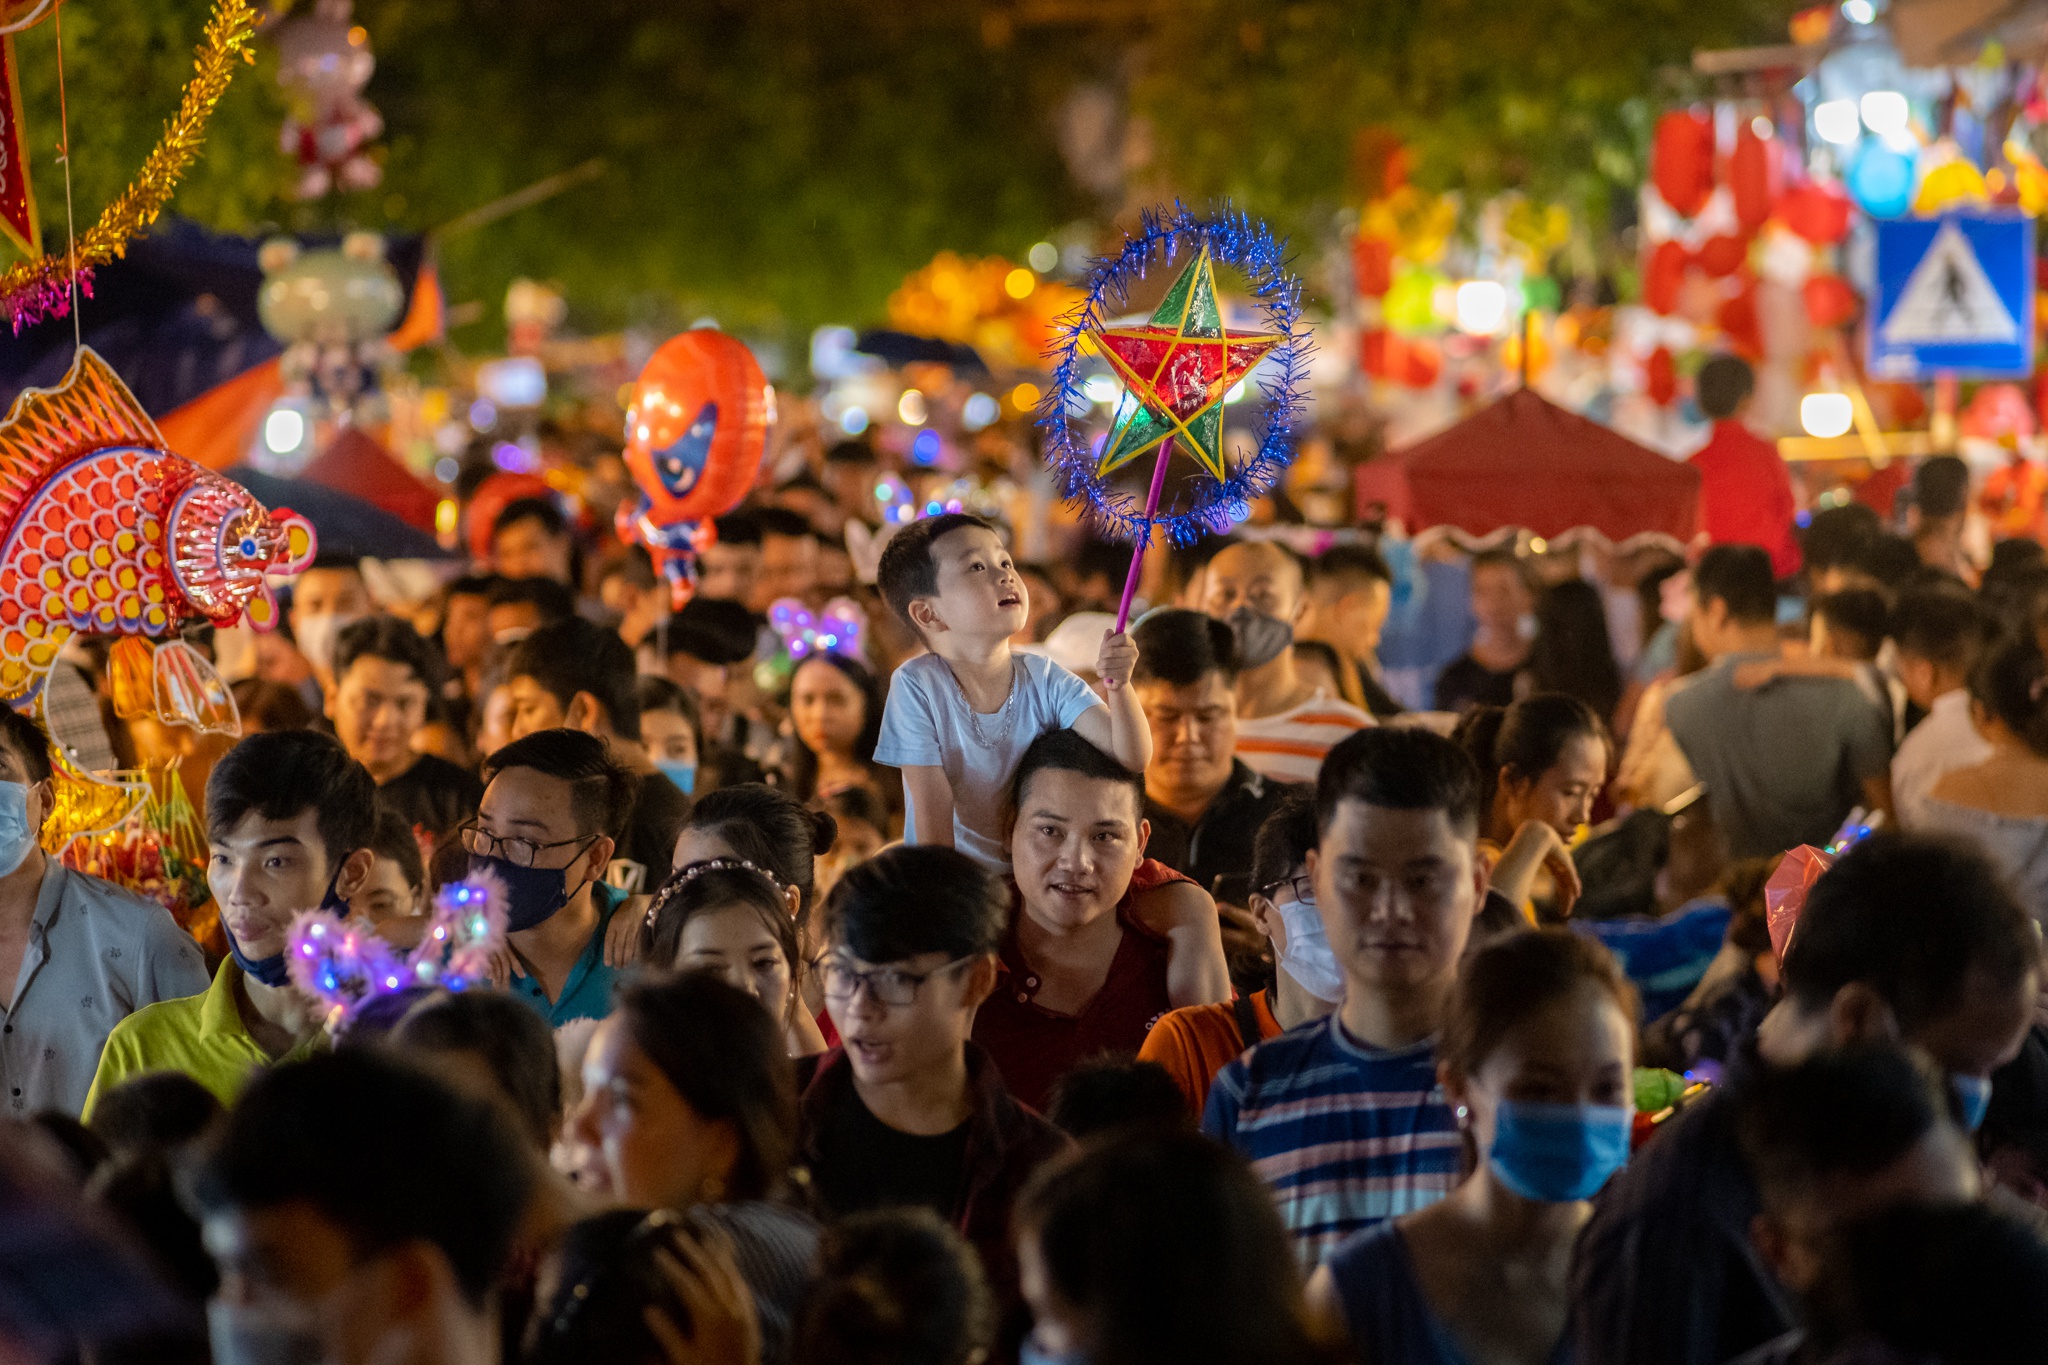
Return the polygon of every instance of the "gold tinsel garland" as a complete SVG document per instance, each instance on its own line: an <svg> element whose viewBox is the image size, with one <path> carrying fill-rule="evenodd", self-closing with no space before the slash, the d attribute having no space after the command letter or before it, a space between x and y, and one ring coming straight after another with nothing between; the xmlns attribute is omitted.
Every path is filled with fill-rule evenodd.
<svg viewBox="0 0 2048 1365"><path fill-rule="evenodd" d="M19 264L0 275L0 296L15 331L42 318L67 314L74 274L81 291L90 296L90 270L124 256L128 242L154 223L181 178L199 154L207 122L233 76L236 60L255 61L249 45L259 19L247 0L218 0L198 47L195 74L184 90L179 109L133 182L104 211L96 223L77 239L74 250L48 253L37 259Z"/></svg>

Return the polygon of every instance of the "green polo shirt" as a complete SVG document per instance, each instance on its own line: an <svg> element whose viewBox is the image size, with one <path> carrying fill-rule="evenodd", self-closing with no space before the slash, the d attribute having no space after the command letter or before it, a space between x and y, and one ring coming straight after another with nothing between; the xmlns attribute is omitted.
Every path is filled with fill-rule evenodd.
<svg viewBox="0 0 2048 1365"><path fill-rule="evenodd" d="M611 1012L613 990L620 972L602 961L607 931L614 914L630 899L627 894L601 882L593 885L593 900L599 916L586 946L570 972L558 997L550 1002L537 977L527 973L511 977L510 992L527 1003L554 1028L577 1019L602 1019Z"/></svg>
<svg viewBox="0 0 2048 1365"><path fill-rule="evenodd" d="M281 1059L272 1059L249 1033L237 1006L237 984L243 972L230 957L223 959L204 993L152 1004L119 1021L109 1034L84 1106L83 1119L90 1122L100 1096L121 1082L148 1072L181 1070L217 1096L224 1105L231 1105L254 1072L277 1061L297 1061L325 1047L326 1034L317 1032Z"/></svg>

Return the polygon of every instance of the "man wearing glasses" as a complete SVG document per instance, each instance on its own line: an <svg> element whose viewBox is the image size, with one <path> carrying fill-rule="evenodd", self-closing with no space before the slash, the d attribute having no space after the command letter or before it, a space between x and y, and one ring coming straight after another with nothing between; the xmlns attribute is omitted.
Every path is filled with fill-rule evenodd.
<svg viewBox="0 0 2048 1365"><path fill-rule="evenodd" d="M604 960L605 930L627 896L604 883L603 877L633 804L635 777L596 736L566 728L532 732L496 751L484 765L486 786L478 818L460 831L472 875L487 872L505 885L509 943L514 961L508 988L556 1027L578 1018L603 1018L609 1011L617 968Z"/></svg>
<svg viewBox="0 0 2048 1365"><path fill-rule="evenodd" d="M831 1217L882 1207L923 1205L950 1221L979 1252L1003 1310L1006 1342L1021 1340L1022 1323L1016 1264L1007 1234L1012 1199L1034 1168L1070 1145L1064 1135L1009 1094L992 1059L969 1038L976 1010L996 986L998 951L1009 909L1005 887L970 858L946 846L896 846L849 870L834 887L823 912L827 950L817 963L826 1006L843 1040L839 1049L801 1061L800 1145L818 1197Z"/></svg>

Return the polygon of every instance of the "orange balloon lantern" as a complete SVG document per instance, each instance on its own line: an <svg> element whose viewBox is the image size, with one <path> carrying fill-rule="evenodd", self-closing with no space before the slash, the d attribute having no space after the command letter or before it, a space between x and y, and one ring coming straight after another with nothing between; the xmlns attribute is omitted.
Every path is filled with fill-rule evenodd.
<svg viewBox="0 0 2048 1365"><path fill-rule="evenodd" d="M1714 133L1712 120L1675 109L1663 115L1655 127L1651 161L1652 181L1661 198L1682 217L1693 218L1704 207L1714 188Z"/></svg>
<svg viewBox="0 0 2048 1365"><path fill-rule="evenodd" d="M763 460L768 425L773 419L773 394L758 363L743 342L712 329L694 329L670 339L654 353L638 378L627 414L624 460L642 494L638 505L620 509L621 535L642 540L669 581L677 608L695 591L695 554L712 543L711 519L732 509L754 485Z"/></svg>

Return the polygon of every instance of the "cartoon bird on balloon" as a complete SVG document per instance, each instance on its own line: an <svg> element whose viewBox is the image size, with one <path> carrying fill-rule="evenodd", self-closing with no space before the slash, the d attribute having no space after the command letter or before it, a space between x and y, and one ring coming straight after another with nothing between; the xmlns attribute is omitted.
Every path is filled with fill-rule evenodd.
<svg viewBox="0 0 2048 1365"><path fill-rule="evenodd" d="M621 506L616 523L621 539L643 543L671 588L671 607L679 610L694 593L697 580L696 557L717 540L713 519L735 507L755 484L765 454L767 429L774 419L774 392L747 346L730 336L708 328L687 331L663 344L642 368L627 412L625 462L640 492L639 499Z"/></svg>

